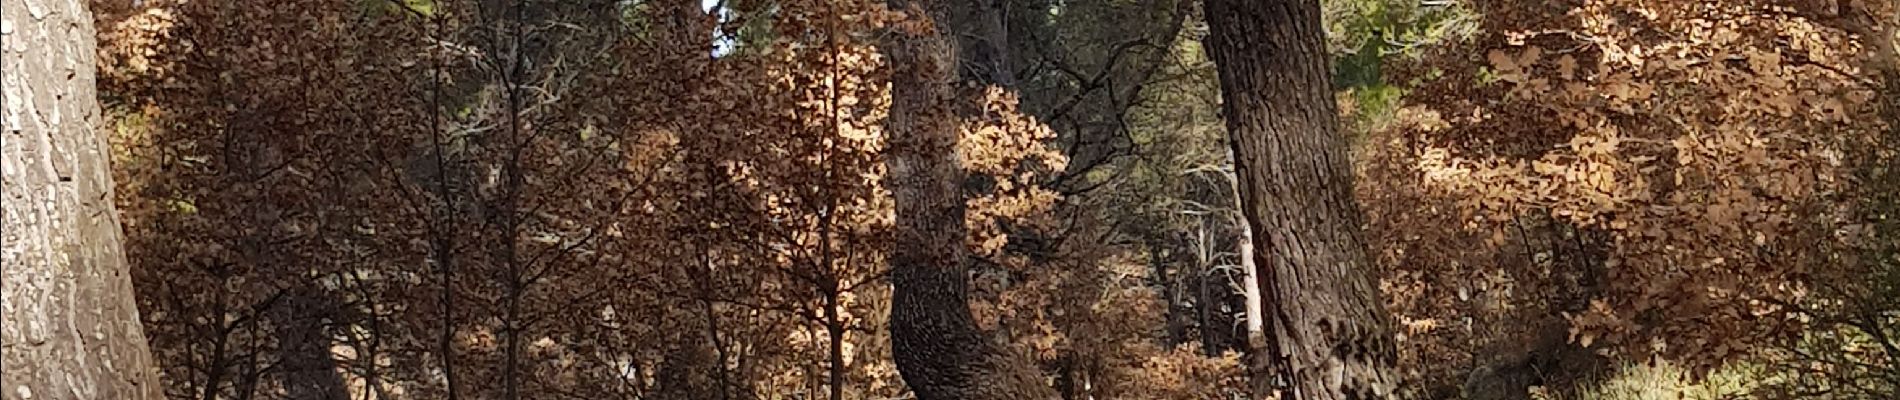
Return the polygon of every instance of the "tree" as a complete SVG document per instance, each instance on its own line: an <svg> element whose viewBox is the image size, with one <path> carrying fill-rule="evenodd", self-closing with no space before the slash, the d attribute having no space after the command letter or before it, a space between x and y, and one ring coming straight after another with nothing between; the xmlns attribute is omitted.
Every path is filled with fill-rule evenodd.
<svg viewBox="0 0 1900 400"><path fill-rule="evenodd" d="M969 309L968 252L965 246L965 203L960 186L965 176L958 157L959 119L952 109L956 71L955 42L941 28L949 13L946 2L928 0L914 1L892 1L891 8L912 13L914 17L884 44L892 70L886 183L892 194L895 208L895 245L889 259L893 286L890 325L893 353L900 374L920 400L961 399L1054 398L1051 388L1041 384L1041 379L981 333Z"/></svg>
<svg viewBox="0 0 1900 400"><path fill-rule="evenodd" d="M0 8L5 22L4 95L6 132L0 148L0 163L4 163L4 292L4 329L5 399L67 398L158 399L159 390L135 304L113 198L105 131L99 129L101 112L95 97L93 18L80 1L8 0Z"/></svg>
<svg viewBox="0 0 1900 400"><path fill-rule="evenodd" d="M887 124L891 136L888 156L889 182L896 208L896 245L890 258L894 290L890 325L896 362L903 378L920 399L966 399L978 381L975 376L983 340L968 309L968 284L965 279L964 210L957 184L963 178L954 153L957 137L955 116L948 107L952 92L950 84L956 75L952 39L931 27L922 27L916 31L890 40L885 48L892 65L892 106ZM925 21L945 21L944 1L894 2L893 9L913 6Z"/></svg>
<svg viewBox="0 0 1900 400"><path fill-rule="evenodd" d="M1204 6L1211 33L1207 41L1220 78L1224 112L1239 179L1242 209L1253 232L1261 288L1272 331L1269 349L1282 379L1290 384L1292 399L1391 398L1397 388L1396 353L1389 319L1373 283L1374 272L1359 230L1363 218L1354 202L1346 139L1338 134L1336 105L1329 87L1329 71L1319 1L1280 0L1276 1L1207 0Z"/></svg>
<svg viewBox="0 0 1900 400"><path fill-rule="evenodd" d="M1660 358L1700 374L1763 358L1771 342L1820 332L1800 310L1827 299L1824 282L1858 256L1844 250L1867 238L1868 220L1854 216L1856 191L1880 187L1851 175L1855 149L1881 149L1877 89L1859 51L1878 52L1878 35L1830 25L1825 14L1893 17L1890 5L1858 11L1844 5L1806 17L1788 13L1757 19L1758 5L1667 4L1653 9L1668 21L1656 35L1591 24L1591 18L1545 18L1566 13L1507 1L1475 5L1485 13L1482 33L1469 41L1424 53L1428 57L1389 64L1390 82L1409 82L1393 130L1369 129L1358 139L1359 202L1368 217L1370 251L1385 267L1390 308L1406 328L1404 365L1531 365L1546 388L1564 388L1614 367L1619 360ZM1643 58L1569 52L1576 45L1601 41L1679 50ZM1499 32L1577 32L1522 42ZM1443 368L1415 369L1418 381L1442 381ZM1638 4L1628 1L1586 11L1608 15ZM1439 324L1467 316L1474 322L1453 330ZM1782 43L1783 32L1814 32ZM1482 109L1482 118L1460 118ZM1873 281L1855 272L1851 280ZM1490 372L1523 370L1485 367ZM1710 29L1700 21L1721 21Z"/></svg>

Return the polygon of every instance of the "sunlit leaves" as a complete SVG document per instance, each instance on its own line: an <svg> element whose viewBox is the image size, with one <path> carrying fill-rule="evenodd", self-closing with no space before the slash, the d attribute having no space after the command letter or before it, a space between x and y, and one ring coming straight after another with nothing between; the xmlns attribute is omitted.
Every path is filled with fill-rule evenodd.
<svg viewBox="0 0 1900 400"><path fill-rule="evenodd" d="M1567 12L1547 14L1536 6L1505 1L1488 8L1495 35L1419 63L1470 79L1436 79L1407 93L1416 111L1401 111L1398 130L1374 134L1370 152L1381 155L1362 169L1361 198L1374 218L1375 246L1403 271L1439 271L1467 278L1437 280L1450 293L1476 293L1479 271L1502 270L1547 293L1591 284L1588 301L1542 305L1567 314L1571 343L1605 353L1641 356L1654 351L1703 368L1743 354L1746 347L1789 327L1778 303L1802 300L1801 278L1830 262L1843 243L1820 239L1845 213L1841 148L1876 129L1869 108L1852 105L1867 95L1849 60L1858 46L1852 36L1791 14L1761 13L1739 6L1609 1L1585 1ZM1450 312L1468 299L1417 298L1402 307L1416 318L1462 315ZM1596 283L1576 278L1603 270ZM1602 258L1591 257L1589 248L1602 248ZM1534 304L1544 299L1518 298L1516 302Z"/></svg>

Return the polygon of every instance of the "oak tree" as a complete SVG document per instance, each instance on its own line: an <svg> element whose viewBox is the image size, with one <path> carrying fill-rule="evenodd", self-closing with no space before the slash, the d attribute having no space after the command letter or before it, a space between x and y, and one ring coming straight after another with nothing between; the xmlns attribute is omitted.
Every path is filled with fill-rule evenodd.
<svg viewBox="0 0 1900 400"><path fill-rule="evenodd" d="M1397 356L1390 323L1374 281L1376 273L1368 259L1360 228L1363 217L1354 201L1346 141L1339 131L1318 1L1288 0L1269 1L1209 0L1205 3L1210 30L1207 44L1220 76L1223 110L1235 159L1243 211L1252 230L1260 289L1272 334L1268 349L1290 389L1290 397L1301 399L1350 399L1391 398L1398 389Z"/></svg>

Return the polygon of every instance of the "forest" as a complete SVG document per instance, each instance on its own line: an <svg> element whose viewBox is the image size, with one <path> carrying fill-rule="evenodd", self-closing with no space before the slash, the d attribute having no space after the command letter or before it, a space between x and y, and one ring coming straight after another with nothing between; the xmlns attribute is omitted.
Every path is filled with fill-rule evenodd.
<svg viewBox="0 0 1900 400"><path fill-rule="evenodd" d="M4 96L0 398L197 400L608 399L756 400L1459 399L1479 400L1900 399L1900 0L0 0Z"/></svg>

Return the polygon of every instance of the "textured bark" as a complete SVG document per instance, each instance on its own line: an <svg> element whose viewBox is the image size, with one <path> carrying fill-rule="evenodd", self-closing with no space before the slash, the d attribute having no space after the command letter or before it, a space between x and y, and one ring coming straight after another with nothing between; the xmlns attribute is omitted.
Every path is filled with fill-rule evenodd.
<svg viewBox="0 0 1900 400"><path fill-rule="evenodd" d="M953 0L954 26L958 38L966 39L959 42L962 78L967 81L1010 88L1016 86L1016 79L1010 65L1009 38L1007 27L1007 0Z"/></svg>
<svg viewBox="0 0 1900 400"><path fill-rule="evenodd" d="M1391 324L1373 282L1374 270L1367 257L1360 229L1363 218L1353 200L1347 143L1338 132L1318 0L1206 0L1206 14L1211 31L1207 46L1220 75L1224 114L1234 152L1243 210L1253 231L1268 326L1273 333L1268 348L1285 379L1291 383L1292 398L1321 400L1392 398L1397 390L1396 349L1391 337Z"/></svg>
<svg viewBox="0 0 1900 400"><path fill-rule="evenodd" d="M82 0L0 0L1 86L0 104L4 104L4 133L0 133L0 175L4 221L0 260L5 275L0 290L3 349L0 396L6 399L159 399L160 392L135 303L113 199L107 140L95 94L95 39L91 16Z"/></svg>
<svg viewBox="0 0 1900 400"><path fill-rule="evenodd" d="M1056 396L1027 361L1013 356L988 340L977 327L968 306L968 255L964 243L965 200L959 188L965 176L956 151L959 121L953 109L956 56L955 41L941 29L918 33L891 32L883 46L892 67L892 104L887 123L890 140L887 158L887 182L895 204L895 247L891 255L893 292L890 326L893 353L900 375L920 400L973 399L1048 399ZM890 7L928 19L939 27L947 20L948 7L942 0L890 1Z"/></svg>
<svg viewBox="0 0 1900 400"><path fill-rule="evenodd" d="M917 35L896 35L885 46L893 67L892 104L887 123L891 137L888 159L888 178L896 209L896 245L891 257L894 290L891 321L893 351L900 374L921 400L965 398L976 377L974 362L983 343L968 307L963 222L965 210L957 185L963 179L955 150L957 139L956 120L950 106L955 63L952 39L939 32ZM932 21L942 21L945 10L942 1L917 1ZM892 8L906 11L912 2L892 1Z"/></svg>

